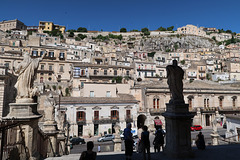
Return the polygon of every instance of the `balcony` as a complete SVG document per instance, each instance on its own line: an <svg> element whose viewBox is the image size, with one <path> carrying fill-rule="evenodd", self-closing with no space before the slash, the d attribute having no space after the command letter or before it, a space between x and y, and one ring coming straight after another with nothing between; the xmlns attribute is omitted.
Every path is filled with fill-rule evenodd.
<svg viewBox="0 0 240 160"><path fill-rule="evenodd" d="M115 117L103 118L102 117L98 119L98 117L97 119L96 117L92 119L93 123L96 124L109 124L119 122L119 117Z"/></svg>
<svg viewBox="0 0 240 160"><path fill-rule="evenodd" d="M151 116L153 116L160 115L166 111L166 109L164 108L150 108L149 111Z"/></svg>
<svg viewBox="0 0 240 160"><path fill-rule="evenodd" d="M52 70L47 70L41 69L36 71L38 72L36 73L52 73L53 75L54 71Z"/></svg>
<svg viewBox="0 0 240 160"><path fill-rule="evenodd" d="M222 114L229 114L240 113L240 107L225 106L223 107L218 107L219 113Z"/></svg>
<svg viewBox="0 0 240 160"><path fill-rule="evenodd" d="M125 120L127 123L132 122L133 122L133 116L131 115L125 115Z"/></svg>
<svg viewBox="0 0 240 160"><path fill-rule="evenodd" d="M205 79L207 77L199 75L199 79Z"/></svg>
<svg viewBox="0 0 240 160"><path fill-rule="evenodd" d="M205 73L207 71L205 70L199 70L199 73Z"/></svg>
<svg viewBox="0 0 240 160"><path fill-rule="evenodd" d="M188 78L197 78L197 75L188 75Z"/></svg>
<svg viewBox="0 0 240 160"><path fill-rule="evenodd" d="M215 113L216 110L217 112L218 108L216 107L203 107L205 108L201 108L201 112L206 113Z"/></svg>
<svg viewBox="0 0 240 160"><path fill-rule="evenodd" d="M80 125L85 125L86 123L86 119L77 119L77 124Z"/></svg>
<svg viewBox="0 0 240 160"><path fill-rule="evenodd" d="M156 70L155 69L151 69L145 68L146 69L140 68L138 68L137 71L151 71L155 72Z"/></svg>
<svg viewBox="0 0 240 160"><path fill-rule="evenodd" d="M59 60L65 60L65 57L59 57Z"/></svg>

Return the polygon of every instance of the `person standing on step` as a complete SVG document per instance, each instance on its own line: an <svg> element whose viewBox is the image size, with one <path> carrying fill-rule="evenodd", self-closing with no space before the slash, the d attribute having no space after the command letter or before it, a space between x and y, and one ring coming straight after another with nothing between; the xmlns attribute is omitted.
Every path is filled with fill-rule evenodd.
<svg viewBox="0 0 240 160"><path fill-rule="evenodd" d="M133 140L131 130L131 123L128 123L126 128L124 130L124 134L123 132L125 144L125 150L126 160L131 160L131 159L133 152Z"/></svg>
<svg viewBox="0 0 240 160"><path fill-rule="evenodd" d="M150 146L149 133L148 128L147 126L143 126L143 131L141 135L141 140L143 144L143 156L144 160L146 160L146 150L148 155L148 160L151 160L150 151Z"/></svg>
<svg viewBox="0 0 240 160"><path fill-rule="evenodd" d="M82 152L81 156L79 160L96 160L96 157L97 153L91 150L94 148L94 143L92 141L88 141L90 142L87 142L87 151Z"/></svg>

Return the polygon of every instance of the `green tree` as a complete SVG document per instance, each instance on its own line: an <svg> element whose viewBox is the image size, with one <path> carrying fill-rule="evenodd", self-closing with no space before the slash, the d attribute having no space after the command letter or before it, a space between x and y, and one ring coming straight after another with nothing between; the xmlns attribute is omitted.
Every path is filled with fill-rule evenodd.
<svg viewBox="0 0 240 160"><path fill-rule="evenodd" d="M149 29L145 27L146 28L142 28L141 31L144 35L150 35Z"/></svg>
<svg viewBox="0 0 240 160"><path fill-rule="evenodd" d="M66 96L70 96L69 88L66 88L65 90L65 94Z"/></svg>
<svg viewBox="0 0 240 160"><path fill-rule="evenodd" d="M184 65L185 64L185 60L180 61L181 64Z"/></svg>
<svg viewBox="0 0 240 160"><path fill-rule="evenodd" d="M120 32L127 32L127 29L126 28L122 28L121 27Z"/></svg>
<svg viewBox="0 0 240 160"><path fill-rule="evenodd" d="M230 30L226 30L226 33L232 33L232 31Z"/></svg>
<svg viewBox="0 0 240 160"><path fill-rule="evenodd" d="M158 28L159 31L167 31L167 29L161 26L161 27Z"/></svg>
<svg viewBox="0 0 240 160"><path fill-rule="evenodd" d="M216 37L214 36L211 38L215 41L216 41Z"/></svg>
<svg viewBox="0 0 240 160"><path fill-rule="evenodd" d="M88 36L81 34L76 35L82 40L86 38Z"/></svg>
<svg viewBox="0 0 240 160"><path fill-rule="evenodd" d="M74 32L69 32L68 38L69 37L74 37Z"/></svg>
<svg viewBox="0 0 240 160"><path fill-rule="evenodd" d="M154 57L154 56L156 52L150 52L152 53L148 53L148 57Z"/></svg>
<svg viewBox="0 0 240 160"><path fill-rule="evenodd" d="M175 52L178 48L178 44L174 44L174 46Z"/></svg>
<svg viewBox="0 0 240 160"><path fill-rule="evenodd" d="M52 87L55 92L56 89L56 85L53 85Z"/></svg>
<svg viewBox="0 0 240 160"><path fill-rule="evenodd" d="M77 30L77 32L87 32L87 29L84 27L79 27Z"/></svg>
<svg viewBox="0 0 240 160"><path fill-rule="evenodd" d="M76 32L76 30L72 29L68 30L65 32Z"/></svg>
<svg viewBox="0 0 240 160"><path fill-rule="evenodd" d="M167 28L167 31L173 31L174 27L175 26L171 26Z"/></svg>

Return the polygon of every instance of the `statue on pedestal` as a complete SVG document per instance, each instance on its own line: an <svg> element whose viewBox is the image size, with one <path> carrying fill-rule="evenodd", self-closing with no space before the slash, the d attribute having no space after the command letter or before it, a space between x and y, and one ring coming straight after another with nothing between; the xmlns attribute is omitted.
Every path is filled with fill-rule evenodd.
<svg viewBox="0 0 240 160"><path fill-rule="evenodd" d="M114 127L115 131L114 136L115 134L114 145L114 151L116 152L120 152L121 150L121 143L120 132L120 128L121 128L119 124L117 122Z"/></svg>
<svg viewBox="0 0 240 160"><path fill-rule="evenodd" d="M26 103L34 101L32 99L32 98L35 94L36 90L33 89L33 83L35 78L36 72L38 68L39 62L42 61L42 60L46 53L41 56L43 57L33 59L31 58L29 53L27 52L25 52L23 56L24 57L22 62L17 65L15 69L14 67L14 73L18 75L18 77L15 87L17 90L16 104L17 103Z"/></svg>
<svg viewBox="0 0 240 160"><path fill-rule="evenodd" d="M210 134L212 138L212 145L217 145L220 143L218 141L219 135L217 131L217 125L220 121L220 116L218 111L216 111L216 114L214 120L212 122L213 131L212 134Z"/></svg>
<svg viewBox="0 0 240 160"><path fill-rule="evenodd" d="M220 121L220 116L218 111L216 111L216 114L214 120L212 122L213 129L213 133L217 133L217 125Z"/></svg>
<svg viewBox="0 0 240 160"><path fill-rule="evenodd" d="M166 67L167 73L167 79L168 77L167 83L168 83L171 94L171 98L169 102L169 104L175 104L184 103L183 90L183 84L182 80L184 76L184 72L182 68L177 65L177 61L175 60L173 60L173 64Z"/></svg>
<svg viewBox="0 0 240 160"><path fill-rule="evenodd" d="M44 103L45 108L44 113L45 111L45 115L44 120L47 121L55 121L55 107L56 103L54 99L52 94L50 93L46 99Z"/></svg>

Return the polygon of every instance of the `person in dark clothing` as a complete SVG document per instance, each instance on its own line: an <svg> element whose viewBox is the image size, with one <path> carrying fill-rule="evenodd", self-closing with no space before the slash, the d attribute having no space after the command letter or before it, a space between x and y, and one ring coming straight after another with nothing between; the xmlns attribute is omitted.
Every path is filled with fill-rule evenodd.
<svg viewBox="0 0 240 160"><path fill-rule="evenodd" d="M131 123L128 123L126 129L125 127L124 131L123 135L124 133L125 146L125 150L126 160L131 160L131 159L133 152L133 140L131 130Z"/></svg>
<svg viewBox="0 0 240 160"><path fill-rule="evenodd" d="M143 126L143 131L141 135L141 139L143 146L143 156L144 160L146 160L146 151L147 149L148 159L149 160L151 160L150 153L150 146L149 133L148 128L147 126Z"/></svg>
<svg viewBox="0 0 240 160"><path fill-rule="evenodd" d="M156 128L155 137L153 142L155 154L157 150L159 152L160 152L160 148L161 146L163 151L164 150L164 146L163 148L164 142L164 134L162 128L162 126L156 126Z"/></svg>
<svg viewBox="0 0 240 160"><path fill-rule="evenodd" d="M79 160L96 160L96 157L97 153L93 151L92 150L94 146L94 143L92 141L88 141L90 142L87 142L87 151L82 152L81 156Z"/></svg>
<svg viewBox="0 0 240 160"><path fill-rule="evenodd" d="M204 136L201 131L200 133L199 131L199 133L196 138L196 144L198 149L203 150L205 149L205 143Z"/></svg>

